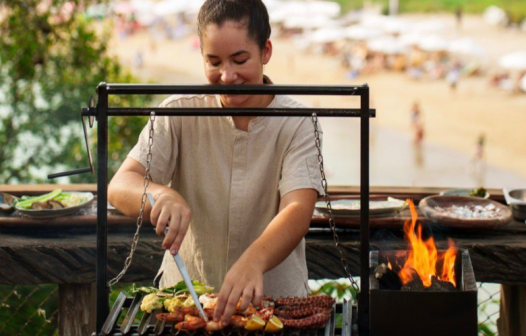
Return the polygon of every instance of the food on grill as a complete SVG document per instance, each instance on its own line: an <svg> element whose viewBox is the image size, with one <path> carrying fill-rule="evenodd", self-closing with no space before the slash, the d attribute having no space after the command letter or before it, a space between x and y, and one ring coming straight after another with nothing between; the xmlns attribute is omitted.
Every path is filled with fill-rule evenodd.
<svg viewBox="0 0 526 336"><path fill-rule="evenodd" d="M281 307L276 309L276 315L284 318L291 319L297 319L306 317L311 316L317 314L331 314L331 308L323 308L317 307L301 306L297 307L293 306L287 307Z"/></svg>
<svg viewBox="0 0 526 336"><path fill-rule="evenodd" d="M260 316L256 315L252 315L245 325L245 329L252 331L256 330L260 330L264 328L266 324L266 323Z"/></svg>
<svg viewBox="0 0 526 336"><path fill-rule="evenodd" d="M162 302L160 297L158 297L156 293L152 293L147 295L143 298L141 305L141 310L150 313L154 310L159 309L163 307L163 302Z"/></svg>
<svg viewBox="0 0 526 336"><path fill-rule="evenodd" d="M297 329L308 328L319 327L323 326L327 323L330 318L330 314L325 314L319 313L314 315L299 319L283 319L281 320L284 326L292 328L299 328Z"/></svg>
<svg viewBox="0 0 526 336"><path fill-rule="evenodd" d="M273 333L282 330L284 325L283 324L281 320L278 317L274 316L267 322L265 329L263 330L266 332Z"/></svg>
<svg viewBox="0 0 526 336"><path fill-rule="evenodd" d="M279 317L284 326L291 328L311 328L324 326L326 324L330 317L335 300L331 297L327 295L315 295L304 298L280 298L275 300L275 304L277 307L275 310L275 315Z"/></svg>
<svg viewBox="0 0 526 336"><path fill-rule="evenodd" d="M331 308L335 301L333 298L327 295L316 295L303 298L279 298L275 300L276 306L305 306L325 308Z"/></svg>
<svg viewBox="0 0 526 336"><path fill-rule="evenodd" d="M324 326L331 316L334 299L327 295L316 295L304 298L297 298L293 297L274 299L270 297L264 297L259 307L255 307L251 304L243 311L237 310L230 320L229 327L242 328L251 331L263 330L268 333L277 332L285 327L301 329L306 328L315 328ZM157 320L176 323L175 328L181 331L192 331L202 329L212 332L225 328L221 323L212 321L218 298L218 294L205 293L199 296L199 300L205 313L210 321L206 321L200 317L199 311L185 289L180 283L175 286L161 290L151 287L132 287L132 293L146 293L141 305L141 310L150 313L155 310L164 308L165 312L156 313ZM199 284L200 288L209 290L210 288L194 280L193 284ZM183 294L173 295L183 290ZM238 309L241 303L241 298L237 305Z"/></svg>

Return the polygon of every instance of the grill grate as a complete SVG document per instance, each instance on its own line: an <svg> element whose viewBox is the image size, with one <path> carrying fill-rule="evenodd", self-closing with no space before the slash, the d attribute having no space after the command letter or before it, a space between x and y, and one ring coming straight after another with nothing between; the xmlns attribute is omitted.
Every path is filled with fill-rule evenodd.
<svg viewBox="0 0 526 336"><path fill-rule="evenodd" d="M161 310L155 311L150 314L145 312L138 325L133 323L137 314L140 310L140 305L143 297L140 293L133 297L128 297L125 293L121 292L115 302L103 326L99 336L111 335L116 336L163 336L167 335L182 336L261 336L267 335L282 336L351 336L353 334L353 326L356 322L356 315L354 311L356 307L352 305L352 299L348 301L344 300L342 304L335 304L330 318L325 327L321 328L295 329L286 328L279 332L272 334L268 334L262 331L248 331L244 329L236 328L228 328L212 333L202 330L189 333L180 331L175 328L176 323L156 320L156 316ZM342 320L341 327L336 325L336 314L342 314ZM122 317L122 323L118 322Z"/></svg>

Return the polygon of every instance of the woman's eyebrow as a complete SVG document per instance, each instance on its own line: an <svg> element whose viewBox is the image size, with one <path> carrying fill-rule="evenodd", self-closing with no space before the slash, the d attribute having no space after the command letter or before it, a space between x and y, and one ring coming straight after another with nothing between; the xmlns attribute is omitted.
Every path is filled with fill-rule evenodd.
<svg viewBox="0 0 526 336"><path fill-rule="evenodd" d="M230 55L230 57L234 57L244 54L249 54L249 52L245 50L240 50L242 51L239 51L235 53ZM206 54L206 57L211 58L219 58L219 56L211 54Z"/></svg>

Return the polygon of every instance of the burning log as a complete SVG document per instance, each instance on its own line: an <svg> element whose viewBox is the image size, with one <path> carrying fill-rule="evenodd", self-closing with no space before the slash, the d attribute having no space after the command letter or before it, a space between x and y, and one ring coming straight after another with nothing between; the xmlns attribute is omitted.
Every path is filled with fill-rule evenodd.
<svg viewBox="0 0 526 336"><path fill-rule="evenodd" d="M402 283L397 273L390 269L388 265L383 263L376 267L375 272L375 278L379 281L381 289L394 290L400 290L402 287Z"/></svg>

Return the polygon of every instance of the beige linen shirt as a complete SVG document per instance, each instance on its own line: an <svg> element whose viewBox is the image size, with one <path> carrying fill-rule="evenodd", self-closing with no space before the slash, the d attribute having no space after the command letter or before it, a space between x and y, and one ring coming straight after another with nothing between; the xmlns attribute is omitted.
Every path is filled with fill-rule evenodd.
<svg viewBox="0 0 526 336"><path fill-rule="evenodd" d="M242 254L262 233L278 212L281 197L296 189L311 188L323 195L312 121L308 118L292 117L259 117L250 121L247 132L237 129L231 117L190 117L157 117L154 123L155 132L152 153L151 175L154 182L170 186L181 194L189 205L193 218L180 250L180 254L192 279L201 281L219 291L226 273ZM276 296L304 296L308 294L308 277L305 254L305 240L303 239L286 259L273 269L264 274L264 294ZM222 107L218 96L212 95L171 96L162 103L161 107ZM161 288L172 286L182 279L171 255L167 250L160 270L163 274L160 283ZM128 155L145 166L148 147L149 124L141 133L137 144ZM299 103L287 96L276 96L268 107L303 107Z"/></svg>

